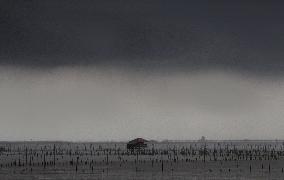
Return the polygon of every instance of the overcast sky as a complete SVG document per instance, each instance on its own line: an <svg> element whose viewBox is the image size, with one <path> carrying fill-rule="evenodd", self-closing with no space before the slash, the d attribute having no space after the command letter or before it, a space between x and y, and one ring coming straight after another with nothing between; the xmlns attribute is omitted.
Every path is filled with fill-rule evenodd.
<svg viewBox="0 0 284 180"><path fill-rule="evenodd" d="M214 1L204 0L192 1L144 0L140 1L126 0L65 0L61 1L51 0L34 1L30 0L21 1L2 0L0 6L0 140L88 140L92 141L113 140L126 140L136 137L143 137L151 139L197 139L204 135L209 139L284 139L284 60L284 45L283 2L275 0L268 1L246 0L218 0Z"/></svg>

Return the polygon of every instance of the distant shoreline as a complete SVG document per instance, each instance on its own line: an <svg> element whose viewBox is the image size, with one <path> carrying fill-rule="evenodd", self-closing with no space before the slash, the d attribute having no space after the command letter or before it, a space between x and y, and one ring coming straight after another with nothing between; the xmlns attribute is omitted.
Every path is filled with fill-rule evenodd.
<svg viewBox="0 0 284 180"><path fill-rule="evenodd" d="M284 139L266 139L262 140L258 139L244 139L240 140L236 139L234 140L164 140L160 141L156 140L150 140L150 143L195 143L206 142L210 143L230 142L279 142L283 141L284 143ZM59 140L2 140L0 143L126 143L129 141L77 141Z"/></svg>

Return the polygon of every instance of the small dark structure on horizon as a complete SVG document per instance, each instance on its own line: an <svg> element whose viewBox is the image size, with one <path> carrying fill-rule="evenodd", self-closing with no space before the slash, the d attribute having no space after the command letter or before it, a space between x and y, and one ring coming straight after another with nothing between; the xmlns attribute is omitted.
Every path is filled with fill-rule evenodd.
<svg viewBox="0 0 284 180"><path fill-rule="evenodd" d="M139 149L146 148L147 146L147 144L146 144L148 141L142 138L137 138L133 140L132 140L127 143L127 149Z"/></svg>

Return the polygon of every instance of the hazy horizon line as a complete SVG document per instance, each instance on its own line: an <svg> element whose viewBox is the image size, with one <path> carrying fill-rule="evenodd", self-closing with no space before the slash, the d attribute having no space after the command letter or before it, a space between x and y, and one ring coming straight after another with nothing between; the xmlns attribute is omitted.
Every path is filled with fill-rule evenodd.
<svg viewBox="0 0 284 180"><path fill-rule="evenodd" d="M153 141L157 143L170 142L175 142L179 143L188 142L214 142L214 141L218 142L219 141L224 142L228 142L247 141L284 141L284 139L207 139L203 140L199 139L189 139L185 140L179 139L181 140L175 139L166 139L162 140L148 139L144 138L149 141ZM73 140L75 141L67 140L0 140L0 143L9 142L15 143L20 142L43 142L63 143L124 143L129 141L130 140L135 139L137 138L132 138L128 140L107 140L99 141L81 140Z"/></svg>

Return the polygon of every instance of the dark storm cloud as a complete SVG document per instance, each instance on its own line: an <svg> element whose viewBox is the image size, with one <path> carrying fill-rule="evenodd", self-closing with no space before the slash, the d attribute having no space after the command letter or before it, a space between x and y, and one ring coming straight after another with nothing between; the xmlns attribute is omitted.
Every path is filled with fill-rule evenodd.
<svg viewBox="0 0 284 180"><path fill-rule="evenodd" d="M7 65L41 67L51 67L71 65L100 65L123 66L134 68L161 70L183 70L211 68L227 68L259 74L266 74L281 75L284 69L283 55L284 39L284 26L283 22L284 14L282 8L284 4L280 1L258 1L254 0L244 1L218 1L190 1L186 0L175 1L163 0L154 1L106 0L96 1L86 0L52 1L48 0L36 1L27 0L23 1L3 0L0 4L0 45L1 65Z"/></svg>

